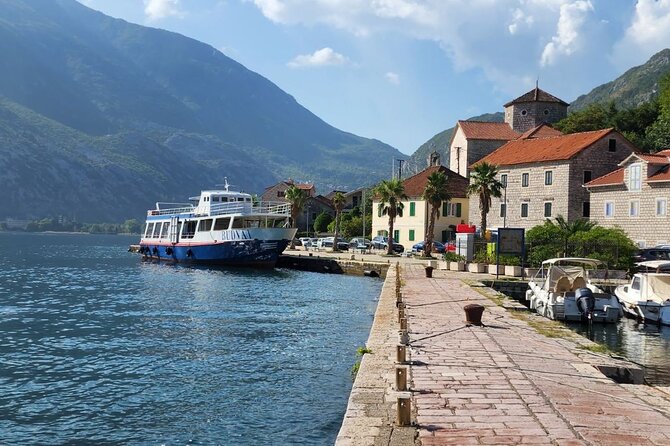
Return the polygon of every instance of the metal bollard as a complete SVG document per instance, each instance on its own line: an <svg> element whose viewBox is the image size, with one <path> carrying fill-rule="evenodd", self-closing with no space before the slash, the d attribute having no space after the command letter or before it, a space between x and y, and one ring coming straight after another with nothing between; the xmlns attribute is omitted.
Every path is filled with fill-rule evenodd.
<svg viewBox="0 0 670 446"><path fill-rule="evenodd" d="M405 367L396 367L396 390L399 391L404 391L408 390L407 387L407 368Z"/></svg>
<svg viewBox="0 0 670 446"><path fill-rule="evenodd" d="M397 414L397 426L411 426L411 402L410 398L397 398L397 407L398 405Z"/></svg>
<svg viewBox="0 0 670 446"><path fill-rule="evenodd" d="M396 362L400 364L402 364L406 363L406 346L402 345L397 345L396 348Z"/></svg>

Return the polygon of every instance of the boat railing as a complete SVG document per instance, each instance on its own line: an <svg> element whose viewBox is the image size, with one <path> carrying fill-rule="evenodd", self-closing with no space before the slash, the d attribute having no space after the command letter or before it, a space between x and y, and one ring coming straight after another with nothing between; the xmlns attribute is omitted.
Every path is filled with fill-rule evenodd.
<svg viewBox="0 0 670 446"><path fill-rule="evenodd" d="M193 207L193 206L164 209L157 204L157 208L148 211L148 215L154 216L183 214L204 215L215 216L236 214L249 215L272 215L288 217L290 214L291 207L290 203L280 202L228 202L224 203L220 203L203 206Z"/></svg>

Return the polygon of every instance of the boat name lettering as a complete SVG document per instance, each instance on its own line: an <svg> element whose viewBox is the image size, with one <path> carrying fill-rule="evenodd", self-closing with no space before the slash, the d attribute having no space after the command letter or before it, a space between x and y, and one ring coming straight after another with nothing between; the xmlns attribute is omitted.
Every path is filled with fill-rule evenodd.
<svg viewBox="0 0 670 446"><path fill-rule="evenodd" d="M251 238L249 230L226 230L222 232L222 240L247 240Z"/></svg>

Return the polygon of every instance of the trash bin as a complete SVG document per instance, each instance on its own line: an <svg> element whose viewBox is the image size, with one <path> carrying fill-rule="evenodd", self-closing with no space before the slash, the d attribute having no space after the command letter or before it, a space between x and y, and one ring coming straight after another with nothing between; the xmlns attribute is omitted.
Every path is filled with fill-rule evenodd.
<svg viewBox="0 0 670 446"><path fill-rule="evenodd" d="M477 304L470 304L465 306L464 305L464 309L466 317L466 323L473 325L481 326L482 324L481 320L483 312L485 308L484 306Z"/></svg>
<svg viewBox="0 0 670 446"><path fill-rule="evenodd" d="M425 273L427 278L432 278L432 275L434 267L430 266L426 266L425 269Z"/></svg>

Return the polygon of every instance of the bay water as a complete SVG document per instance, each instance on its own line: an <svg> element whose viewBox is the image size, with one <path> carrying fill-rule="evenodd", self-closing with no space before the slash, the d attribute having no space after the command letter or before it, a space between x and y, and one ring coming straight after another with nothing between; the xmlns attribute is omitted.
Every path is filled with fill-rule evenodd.
<svg viewBox="0 0 670 446"><path fill-rule="evenodd" d="M3 444L60 444L67 443L130 444L321 445L333 444L344 414L351 385L350 369L356 360L355 350L366 342L382 283L380 279L280 270L194 268L144 262L126 250L137 237L64 234L34 234L0 233L0 434Z"/></svg>

